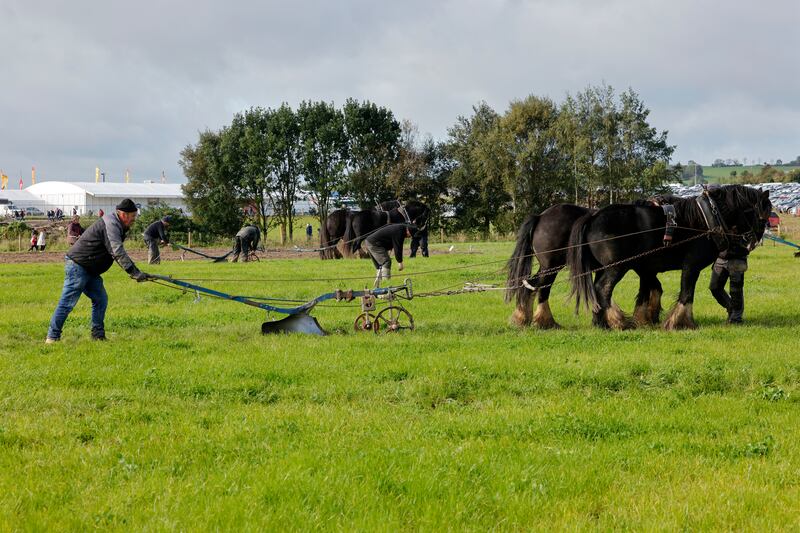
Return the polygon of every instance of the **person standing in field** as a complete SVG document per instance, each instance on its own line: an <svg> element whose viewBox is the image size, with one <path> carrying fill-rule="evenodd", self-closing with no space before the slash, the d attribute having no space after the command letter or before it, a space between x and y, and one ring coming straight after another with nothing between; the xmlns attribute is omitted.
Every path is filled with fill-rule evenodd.
<svg viewBox="0 0 800 533"><path fill-rule="evenodd" d="M729 247L721 252L712 267L709 289L716 300L728 313L727 324L743 324L744 298L743 290L744 286L744 275L748 268L747 258L751 250L741 242L735 242L731 239ZM725 290L725 286L730 279L730 295Z"/></svg>
<svg viewBox="0 0 800 533"><path fill-rule="evenodd" d="M151 278L145 273L140 271L128 255L123 245L128 231L136 219L138 209L130 199L125 199L116 206L116 210L95 221L67 252L65 258L65 277L61 297L51 319L45 343L50 344L58 342L61 338L63 325L82 294L86 294L92 302L91 325L91 335L94 340L106 340L104 322L108 299L101 275L107 271L115 261L133 279L140 283Z"/></svg>
<svg viewBox="0 0 800 533"><path fill-rule="evenodd" d="M33 230L31 235L30 244L28 251L29 252L33 251L37 249L38 236L38 232L35 230Z"/></svg>
<svg viewBox="0 0 800 533"><path fill-rule="evenodd" d="M161 246L169 244L169 237L168 230L172 220L171 215L166 215L160 220L154 222L148 226L143 235L144 241L148 248L148 264L160 264L160 253L159 246Z"/></svg>
<svg viewBox="0 0 800 533"><path fill-rule="evenodd" d="M411 239L411 244L410 257L416 258L417 250L421 248L421 253L423 257L429 257L428 240L428 230L427 225L414 233Z"/></svg>
<svg viewBox="0 0 800 533"><path fill-rule="evenodd" d="M377 289L383 279L387 280L391 278L391 266L392 262L389 254L389 250L394 251L394 256L398 264L398 270L402 271L404 267L403 262L403 249L405 237L411 237L411 231L417 228L413 226L404 224L388 224L369 235L365 240L366 246L376 270L376 276L374 286Z"/></svg>
<svg viewBox="0 0 800 533"><path fill-rule="evenodd" d="M251 252L256 250L260 240L260 229L254 225L249 225L244 227L236 234L234 244L233 254L229 262L238 262L240 254L243 254L243 262L249 261L249 256Z"/></svg>
<svg viewBox="0 0 800 533"><path fill-rule="evenodd" d="M306 227L306 233L307 241L311 241L313 234L313 228L312 226L309 222Z"/></svg>
<svg viewBox="0 0 800 533"><path fill-rule="evenodd" d="M39 232L37 240L37 248L39 252L43 252L45 250L46 244L46 230L42 228Z"/></svg>
<svg viewBox="0 0 800 533"><path fill-rule="evenodd" d="M70 246L74 244L83 233L84 229L80 223L80 219L78 215L74 215L71 221L67 226L67 241Z"/></svg>

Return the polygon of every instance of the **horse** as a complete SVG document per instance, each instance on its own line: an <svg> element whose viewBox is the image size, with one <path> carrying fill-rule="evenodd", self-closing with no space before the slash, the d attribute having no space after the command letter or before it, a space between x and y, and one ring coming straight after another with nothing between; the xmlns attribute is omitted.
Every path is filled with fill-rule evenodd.
<svg viewBox="0 0 800 533"><path fill-rule="evenodd" d="M427 224L430 213L430 209L423 203L416 201L410 201L403 205L398 200L384 202L377 208L363 210L353 213L349 219L344 236L346 255L353 255L358 251L367 235L382 226L392 223L400 223L413 224L420 229L424 228Z"/></svg>
<svg viewBox="0 0 800 533"><path fill-rule="evenodd" d="M692 308L696 283L702 269L712 264L722 250L728 247L731 239L737 239L751 250L762 237L771 208L769 192L740 185L707 188L700 196L688 198L671 198L674 214L673 222L667 208L652 205L614 204L578 219L572 227L567 261L572 277L572 289L577 311L582 302L592 309L594 325L602 328L625 329L639 323L657 323L663 289L656 275L669 270L681 270L681 288L676 302L663 325L666 330L696 328ZM630 269L640 276L640 287L633 320L628 319L612 299L614 287Z"/></svg>
<svg viewBox="0 0 800 533"><path fill-rule="evenodd" d="M510 319L512 323L522 327L532 324L542 329L560 328L553 317L549 305L549 298L551 287L559 271L565 267L571 227L576 220L591 212L588 208L570 204L557 204L546 209L540 214L531 214L519 228L513 253L507 264L508 275L505 302L510 303L512 299L516 298L516 307ZM535 275L531 276L533 257L535 256L540 266ZM532 304L538 297L538 302L535 313L532 313Z"/></svg>
<svg viewBox="0 0 800 533"><path fill-rule="evenodd" d="M345 233L349 219L352 213L349 209L337 209L330 213L320 228L320 255L321 259L337 259L342 258L342 254L336 247L337 243L341 240Z"/></svg>

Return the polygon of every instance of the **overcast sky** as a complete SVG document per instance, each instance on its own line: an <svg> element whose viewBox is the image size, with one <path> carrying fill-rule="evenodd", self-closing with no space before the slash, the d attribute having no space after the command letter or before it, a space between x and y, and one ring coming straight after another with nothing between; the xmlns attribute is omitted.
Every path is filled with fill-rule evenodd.
<svg viewBox="0 0 800 533"><path fill-rule="evenodd" d="M70 1L0 0L3 42L0 53L0 164L15 186L21 174L28 186L33 164L39 179L94 180L94 168L99 165L109 180L120 181L128 167L133 180L158 179L163 169L169 182L184 181L178 162L180 149L197 140L198 131L228 124L233 114L252 106L277 107L284 101L295 107L301 100L325 100L341 106L347 97L372 101L417 124L420 132L441 140L459 115L470 116L473 105L482 100L502 113L511 101L532 94L559 101L590 86L606 83L619 92L632 87L651 111L650 125L669 132L668 141L677 146L673 161L710 163L716 158L737 158L748 161L791 160L800 154L800 0L722 1L684 0L421 1L383 2L374 0L212 1Z"/></svg>

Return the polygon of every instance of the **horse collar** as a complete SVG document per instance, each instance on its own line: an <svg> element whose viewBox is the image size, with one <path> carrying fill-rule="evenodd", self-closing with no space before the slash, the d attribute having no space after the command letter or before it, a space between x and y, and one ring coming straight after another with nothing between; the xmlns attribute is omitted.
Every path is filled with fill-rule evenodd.
<svg viewBox="0 0 800 533"><path fill-rule="evenodd" d="M726 235L727 229L716 204L705 189L702 194L696 197L696 202L704 219L708 228L712 234L712 239L715 243L720 251L727 249L729 244Z"/></svg>
<svg viewBox="0 0 800 533"><path fill-rule="evenodd" d="M674 206L670 204L662 204L661 206L666 218L666 223L665 232L663 238L663 242L664 246L669 246L672 242L674 231L677 226L676 217L676 212Z"/></svg>
<svg viewBox="0 0 800 533"><path fill-rule="evenodd" d="M402 205L397 208L398 212L402 215L404 219L407 224L411 224L411 221L409 216L405 208Z"/></svg>

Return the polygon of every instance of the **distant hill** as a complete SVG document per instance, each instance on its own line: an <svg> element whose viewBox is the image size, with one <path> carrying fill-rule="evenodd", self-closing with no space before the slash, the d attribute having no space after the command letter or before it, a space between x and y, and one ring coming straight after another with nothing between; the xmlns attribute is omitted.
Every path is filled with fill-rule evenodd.
<svg viewBox="0 0 800 533"><path fill-rule="evenodd" d="M738 177L746 170L751 174L757 174L761 172L763 165L734 166L728 167L714 167L701 165L703 170L703 175L707 182L713 183L721 181L726 182L730 181L730 175L732 171L736 171ZM779 165L775 165L772 167L783 172L788 172L800 168L799 166Z"/></svg>

